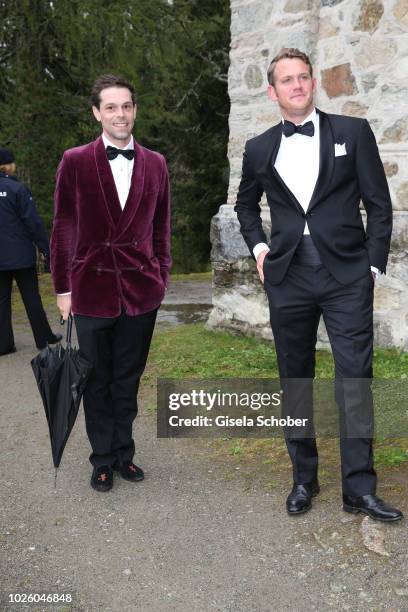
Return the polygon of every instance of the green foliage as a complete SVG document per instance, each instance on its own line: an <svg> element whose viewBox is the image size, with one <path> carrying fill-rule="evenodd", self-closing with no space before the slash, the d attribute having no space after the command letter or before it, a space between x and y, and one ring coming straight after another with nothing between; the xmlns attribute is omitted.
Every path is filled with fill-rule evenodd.
<svg viewBox="0 0 408 612"><path fill-rule="evenodd" d="M0 146L8 146L15 151L21 178L31 186L40 211L49 227L51 222L55 170L64 150L88 142L99 133L98 125L93 119L88 98L92 83L99 74L110 72L122 74L133 82L138 93L138 116L136 124L136 137L143 145L161 151L168 159L172 181L173 203L173 232L175 269L186 271L207 269L209 253L209 221L226 197L228 170L226 155L229 105L227 85L229 34L229 4L228 0L137 0L22 0L0 0L1 21L0 26Z"/></svg>
<svg viewBox="0 0 408 612"><path fill-rule="evenodd" d="M240 377L244 378L277 376L277 364L276 355L271 343L264 342L251 338L233 335L227 332L218 332L206 330L202 324L192 324L169 329L161 332L154 337L151 352L151 363L154 363L158 374L162 377L186 378L201 377L205 378Z"/></svg>
<svg viewBox="0 0 408 612"><path fill-rule="evenodd" d="M404 352L397 348L391 349L375 349L374 354L374 375L378 378L397 378L406 379L408 375L408 352Z"/></svg>
<svg viewBox="0 0 408 612"><path fill-rule="evenodd" d="M209 331L201 323L162 330L155 334L149 359L150 366L156 376L172 378L271 378L278 377L276 354L273 346L270 342L223 332ZM380 468L397 467L408 461L408 451L405 439L384 435L388 430L406 432L406 401L392 402L390 397L396 397L399 386L395 379L401 380L401 393L406 400L405 381L407 374L408 353L393 349L375 349L374 365L374 377L388 381L391 385L387 400L382 398L382 381L374 381L375 398L379 408L376 412L377 430L375 453L375 465ZM267 457L269 462L283 465L287 457L283 439L267 439L263 440L249 439L235 441L225 440L218 442L221 454L246 462L253 459L259 464L260 457ZM331 378L334 374L332 354L328 351L319 350L316 354L316 377L321 378ZM323 439L319 441L319 449L323 449L324 463L337 469L338 452L335 448L337 441ZM398 430L399 420L402 426Z"/></svg>
<svg viewBox="0 0 408 612"><path fill-rule="evenodd" d="M242 453L242 448L240 443L234 443L230 445L228 449L228 453L233 456L239 457Z"/></svg>
<svg viewBox="0 0 408 612"><path fill-rule="evenodd" d="M155 365L158 373L161 377L178 378L191 378L195 377L212 378L232 377L253 378L265 378L278 377L276 352L271 342L225 332L206 330L203 324L193 324L162 330L154 337L150 359ZM374 365L374 377L378 379L405 379L407 371L408 353L394 349L379 349L375 349ZM333 359L330 351L320 350L316 352L316 377L325 379L334 377Z"/></svg>
<svg viewBox="0 0 408 612"><path fill-rule="evenodd" d="M384 447L375 448L375 463L376 467L382 466L387 467L397 467L404 463L408 461L408 450L405 449L398 446L382 446Z"/></svg>

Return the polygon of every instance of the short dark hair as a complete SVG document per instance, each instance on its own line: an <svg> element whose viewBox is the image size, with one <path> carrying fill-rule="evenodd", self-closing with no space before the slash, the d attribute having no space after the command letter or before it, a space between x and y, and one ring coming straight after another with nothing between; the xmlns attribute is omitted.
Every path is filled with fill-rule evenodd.
<svg viewBox="0 0 408 612"><path fill-rule="evenodd" d="M313 78L313 70L311 62L307 54L295 48L283 48L272 60L268 68L267 73L267 78L270 85L274 86L274 71L278 62L283 59L290 59L294 58L301 59L308 67L311 78Z"/></svg>
<svg viewBox="0 0 408 612"><path fill-rule="evenodd" d="M126 88L130 91L132 99L133 104L136 105L136 95L135 90L132 84L123 77L121 76L109 74L104 74L97 78L94 83L92 87L91 94L91 104L99 109L101 100L100 96L101 90L112 87Z"/></svg>

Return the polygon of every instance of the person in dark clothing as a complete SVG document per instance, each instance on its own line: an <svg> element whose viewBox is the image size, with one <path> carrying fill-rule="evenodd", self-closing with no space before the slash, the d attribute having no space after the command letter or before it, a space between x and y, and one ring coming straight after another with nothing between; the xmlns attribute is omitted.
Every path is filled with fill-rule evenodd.
<svg viewBox="0 0 408 612"><path fill-rule="evenodd" d="M23 300L33 333L37 348L41 349L60 340L62 336L52 332L45 314L39 292L36 268L36 246L45 258L49 259L49 246L48 239L31 194L27 187L13 176L16 170L13 153L6 149L0 149L0 356L15 352L11 313L11 296L13 279L15 279Z"/></svg>
<svg viewBox="0 0 408 612"><path fill-rule="evenodd" d="M363 513L375 520L389 522L403 519L402 512L376 496L377 479L373 456L373 396L371 388L373 353L373 299L375 278L386 271L392 231L392 205L386 177L374 135L366 119L323 112L314 106L316 84L310 59L304 52L294 48L283 48L272 60L267 72L269 97L278 104L281 117L279 123L247 142L243 159L243 170L235 208L244 238L257 263L259 277L265 288L283 392L283 413L285 417L303 414L307 415L308 429L284 430L288 451L293 467L293 487L285 503L289 515L300 515L312 509L312 498L319 494L318 469L319 459L312 419L313 409L313 380L315 376L315 351L319 319L323 317L332 348L335 370L335 397L340 413L340 444L343 510L354 514ZM272 229L269 246L262 224L260 200L265 191L269 207ZM366 228L361 218L360 201L366 212Z"/></svg>

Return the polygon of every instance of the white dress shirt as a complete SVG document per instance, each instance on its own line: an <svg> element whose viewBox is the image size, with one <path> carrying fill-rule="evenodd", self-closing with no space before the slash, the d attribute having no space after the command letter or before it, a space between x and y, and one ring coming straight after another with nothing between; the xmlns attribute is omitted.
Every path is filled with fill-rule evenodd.
<svg viewBox="0 0 408 612"><path fill-rule="evenodd" d="M314 125L315 131L312 137L294 132L293 136L287 137L282 133L281 141L278 153L275 162L275 168L286 185L300 203L306 213L318 178L320 159L320 133L319 118L315 108L312 113L302 121L302 124L312 121ZM256 260L261 251L270 250L266 243L259 243L254 247L253 252ZM310 232L306 222L303 235L309 235Z"/></svg>
<svg viewBox="0 0 408 612"><path fill-rule="evenodd" d="M124 209L129 192L131 184L134 163L134 159L130 160L120 154L114 160L108 160L111 168L122 211ZM102 137L105 149L109 146L117 148L114 144L110 142L103 132ZM132 136L130 142L124 147L120 147L125 150L134 149L134 142Z"/></svg>
<svg viewBox="0 0 408 612"><path fill-rule="evenodd" d="M275 164L275 168L284 182L300 203L306 213L319 175L320 149L320 132L319 119L315 109L312 112L302 123L313 122L315 131L312 137L296 133L287 138L283 133ZM310 235L308 227L306 222L304 234Z"/></svg>
<svg viewBox="0 0 408 612"><path fill-rule="evenodd" d="M315 129L313 137L297 133L287 138L282 132L280 147L275 162L275 168L284 182L297 199L306 213L319 175L320 157L320 124L318 114L314 108L312 113L302 121L301 125L312 121ZM253 250L254 257L257 258L261 252L270 249L266 243L258 243ZM303 235L311 235L306 221ZM378 268L371 265L371 269L377 277L379 272Z"/></svg>

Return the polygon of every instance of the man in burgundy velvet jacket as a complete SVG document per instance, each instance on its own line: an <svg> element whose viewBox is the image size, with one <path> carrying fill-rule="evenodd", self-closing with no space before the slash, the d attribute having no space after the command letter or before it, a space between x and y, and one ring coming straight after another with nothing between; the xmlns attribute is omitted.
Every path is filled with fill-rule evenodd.
<svg viewBox="0 0 408 612"><path fill-rule="evenodd" d="M66 151L58 168L55 195L55 211L51 241L51 266L58 307L64 319L73 311L81 351L95 365L84 395L84 407L87 432L92 448L90 460L94 467L90 485L99 492L112 489L114 468L126 479L133 482L144 479L143 470L133 463L135 448L132 436L132 424L137 412L137 395L140 378L145 366L158 309L163 299L170 269L170 204L168 172L163 156L139 145L131 136L137 109L133 86L120 77L105 74L95 82L92 92L93 114L102 125L103 133L96 141Z"/></svg>

